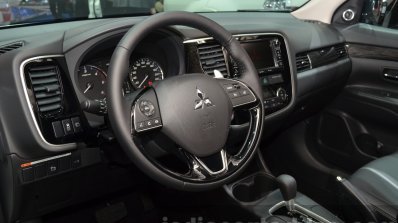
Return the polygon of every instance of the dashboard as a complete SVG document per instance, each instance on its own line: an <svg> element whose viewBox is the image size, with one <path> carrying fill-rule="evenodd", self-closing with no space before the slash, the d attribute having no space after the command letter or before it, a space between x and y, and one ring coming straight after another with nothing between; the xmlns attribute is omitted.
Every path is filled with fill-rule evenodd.
<svg viewBox="0 0 398 223"><path fill-rule="evenodd" d="M126 32L146 17L133 17L69 22L65 23L21 27L12 32L0 29L0 46L15 46L11 51L0 55L0 99L2 103L0 107L0 149L4 155L1 159L7 159L11 165L4 170L11 174L0 181L10 184L7 188L18 188L26 196L14 197L11 202L35 201L37 193L33 192L36 184L57 177L62 177L64 173L76 173L83 168L101 162L100 143L114 143L106 115L106 88L109 64L115 47ZM344 80L350 74L351 64L345 48L345 40L337 30L324 24L302 21L284 13L210 13L204 15L214 20L230 31L246 50L254 63L263 86L265 122L283 122L287 115L302 114L303 109L321 89L326 89L331 84ZM204 33L191 28L176 26L154 32L145 38L136 48L126 63L129 63L128 76L124 83L122 90L125 96L168 78L189 73L200 73L220 78L239 78L239 66L221 45ZM72 196L37 205L25 204L30 207L44 210L54 203L75 198ZM36 210L6 210L11 216L32 215ZM35 171L43 165L50 168L48 174L37 176ZM13 192L3 190L4 197L13 196ZM276 129L268 127L266 132L271 135ZM15 205L3 201L6 207ZM325 59L329 54L334 57ZM54 187L60 186L54 183Z"/></svg>

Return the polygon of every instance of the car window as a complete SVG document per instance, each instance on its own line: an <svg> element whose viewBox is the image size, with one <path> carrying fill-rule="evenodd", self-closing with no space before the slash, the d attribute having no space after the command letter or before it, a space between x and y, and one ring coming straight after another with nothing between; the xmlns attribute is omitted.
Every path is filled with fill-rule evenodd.
<svg viewBox="0 0 398 223"><path fill-rule="evenodd" d="M289 12L305 4L309 0L0 0L0 28L6 26L12 26L18 24L22 24L27 25L32 24L87 19L142 15L148 15L165 11L176 11L178 10L196 12L255 11L285 11Z"/></svg>
<svg viewBox="0 0 398 223"><path fill-rule="evenodd" d="M360 22L373 25L381 26L394 29L398 29L398 0L365 0L364 6Z"/></svg>

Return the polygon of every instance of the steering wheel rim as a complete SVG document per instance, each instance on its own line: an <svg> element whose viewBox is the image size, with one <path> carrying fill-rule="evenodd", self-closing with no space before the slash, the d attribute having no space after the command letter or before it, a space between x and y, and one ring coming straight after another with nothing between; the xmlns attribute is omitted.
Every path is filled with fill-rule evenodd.
<svg viewBox="0 0 398 223"><path fill-rule="evenodd" d="M262 90L256 70L250 58L246 52L229 32L213 21L198 14L186 12L166 12L151 16L130 29L121 40L117 46L112 56L109 68L109 72L107 93L108 113L111 125L116 137L128 156L142 171L146 173L155 180L165 185L182 190L206 190L221 186L229 181L239 174L247 165L253 156L260 140L260 136L262 132L263 118ZM173 174L156 164L143 153L141 146L133 139L131 123L135 123L130 119L130 124L126 122L126 118L131 118L137 102L144 95L149 93L137 91L132 100L127 100L120 89L129 72L129 59L133 51L140 42L153 31L175 25L181 25L199 29L215 39L228 51L238 65L241 72L240 80L219 80L225 84L236 84L250 91L256 100L256 106L250 108L252 120L255 119L254 125L256 131L250 132L245 144L250 143L250 147L245 155L236 165L237 168L221 177L213 180L194 181L186 180ZM202 74L202 78L197 75L188 75L186 84L194 86L191 79L200 78L196 81L206 81L210 86L215 81L209 80ZM191 157L187 152L189 161L198 161L196 156ZM158 85L166 85L166 80ZM216 93L212 95L216 98ZM234 162L231 158L230 162Z"/></svg>

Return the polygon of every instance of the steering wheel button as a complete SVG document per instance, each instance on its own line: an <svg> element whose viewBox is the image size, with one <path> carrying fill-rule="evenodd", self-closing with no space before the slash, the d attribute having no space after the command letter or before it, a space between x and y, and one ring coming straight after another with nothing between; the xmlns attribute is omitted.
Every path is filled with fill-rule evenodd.
<svg viewBox="0 0 398 223"><path fill-rule="evenodd" d="M236 90L234 86L230 84L224 84L224 88L228 91L226 92L231 92Z"/></svg>
<svg viewBox="0 0 398 223"><path fill-rule="evenodd" d="M232 98L236 98L240 96L240 93L236 91L236 92L229 93L229 96Z"/></svg>
<svg viewBox="0 0 398 223"><path fill-rule="evenodd" d="M143 129L145 127L145 123L143 122L139 122L141 123L138 123L137 127L140 129Z"/></svg>
<svg viewBox="0 0 398 223"><path fill-rule="evenodd" d="M139 108L140 110L145 116L150 117L154 115L155 113L155 106L151 102L146 100L142 100L139 105Z"/></svg>
<svg viewBox="0 0 398 223"><path fill-rule="evenodd" d="M240 93L240 95L245 96L249 94L248 90L241 90Z"/></svg>

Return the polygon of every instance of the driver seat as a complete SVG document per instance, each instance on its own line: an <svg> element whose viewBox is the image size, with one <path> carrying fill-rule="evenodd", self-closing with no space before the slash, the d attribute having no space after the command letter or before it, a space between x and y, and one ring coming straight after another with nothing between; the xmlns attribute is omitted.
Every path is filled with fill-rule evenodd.
<svg viewBox="0 0 398 223"><path fill-rule="evenodd" d="M383 157L369 163L358 170L348 179L356 191L357 197L361 197L367 207L367 209L371 211L377 222L381 222L385 221L392 222L396 222L398 211L398 153L397 153Z"/></svg>

